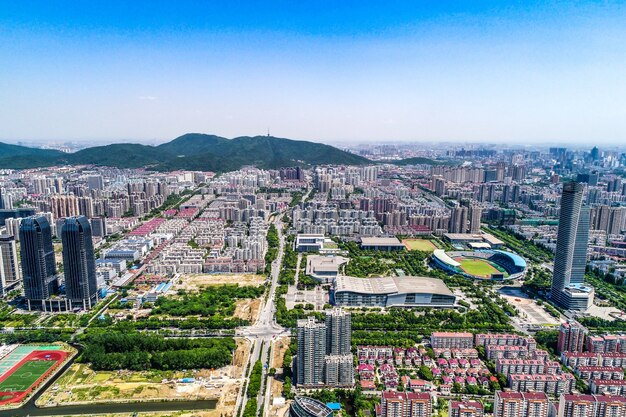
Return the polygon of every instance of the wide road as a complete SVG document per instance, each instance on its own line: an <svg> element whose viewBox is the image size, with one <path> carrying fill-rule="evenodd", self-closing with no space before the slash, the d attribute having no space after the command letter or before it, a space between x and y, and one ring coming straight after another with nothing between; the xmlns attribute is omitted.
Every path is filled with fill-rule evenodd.
<svg viewBox="0 0 626 417"><path fill-rule="evenodd" d="M276 321L275 297L285 249L285 237L283 233L284 224L281 218L288 209L285 209L272 218L272 222L277 229L279 244L277 256L271 266L269 293L257 320L253 325L241 329L236 333L240 336L249 338L253 346L248 365L250 370L256 361L261 360L263 364L262 386L257 399L257 413L262 406L264 416L268 416L270 409L270 400L272 396L271 381L268 377L269 365L275 342L279 337L291 336L291 330L279 325ZM243 413L247 399L246 393L242 389L238 397L235 410L241 410L237 417ZM308 188L301 201L305 201L312 191L312 188ZM244 380L248 382L248 374Z"/></svg>
<svg viewBox="0 0 626 417"><path fill-rule="evenodd" d="M244 378L244 382L249 382L249 373L256 362L260 359L264 365L262 381L266 381L269 359L269 355L274 339L280 336L290 335L289 330L282 327L275 322L275 297L285 246L285 238L282 231L284 225L282 221L282 212L274 217L272 222L276 227L279 241L279 245L276 259L271 263L270 284L269 292L256 321L253 325L239 329L237 335L248 338L251 342L252 346L252 351L247 365L248 373ZM238 396L235 410L239 410L238 416L243 414L243 411L247 402L247 393L242 388ZM257 401L257 410L269 400L263 398L266 391L268 396L271 394L263 382Z"/></svg>

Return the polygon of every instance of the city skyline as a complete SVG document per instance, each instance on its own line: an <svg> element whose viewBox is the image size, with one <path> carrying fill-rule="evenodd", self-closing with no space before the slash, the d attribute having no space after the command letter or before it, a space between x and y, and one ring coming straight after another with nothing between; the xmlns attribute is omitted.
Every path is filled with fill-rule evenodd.
<svg viewBox="0 0 626 417"><path fill-rule="evenodd" d="M624 143L626 131L622 120L626 114L625 87L621 79L624 66L624 4L582 2L575 5L549 2L439 4L424 2L365 3L324 6L282 4L256 5L252 3L197 5L186 3L173 8L166 3L128 5L123 3L91 4L65 8L38 3L5 5L0 13L1 33L6 40L0 48L0 59L6 63L0 70L0 121L4 126L0 141L163 141L186 132L205 132L229 137L267 133L268 128L276 136L324 142L428 141L548 143L581 143L592 141L608 145Z"/></svg>
<svg viewBox="0 0 626 417"><path fill-rule="evenodd" d="M484 1L439 2L423 0L317 2L189 1L78 2L33 0L0 6L0 292L0 415L189 415L204 417L626 417L626 122L626 2Z"/></svg>

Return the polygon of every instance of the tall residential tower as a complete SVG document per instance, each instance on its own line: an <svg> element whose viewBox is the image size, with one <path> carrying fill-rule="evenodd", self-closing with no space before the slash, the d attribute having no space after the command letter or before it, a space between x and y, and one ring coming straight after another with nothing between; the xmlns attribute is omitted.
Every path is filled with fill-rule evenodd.
<svg viewBox="0 0 626 417"><path fill-rule="evenodd" d="M312 317L308 317L307 319L299 320L297 324L297 343L296 378L296 384L304 386L324 386L324 371L326 347L326 327L324 323L319 323Z"/></svg>
<svg viewBox="0 0 626 417"><path fill-rule="evenodd" d="M353 357L351 353L351 313L338 308L326 312L326 318L324 323L320 323L311 317L307 319L298 321L298 352L296 360L296 384L303 387L336 386L351 387L354 383L354 374Z"/></svg>
<svg viewBox="0 0 626 417"><path fill-rule="evenodd" d="M8 289L16 285L20 280L18 261L15 238L11 235L0 235L0 295L4 296L7 290Z"/></svg>

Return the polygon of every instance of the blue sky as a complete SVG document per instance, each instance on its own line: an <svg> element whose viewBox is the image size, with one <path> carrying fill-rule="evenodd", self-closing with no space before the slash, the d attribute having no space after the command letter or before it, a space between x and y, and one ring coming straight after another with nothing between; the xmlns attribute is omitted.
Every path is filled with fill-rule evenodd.
<svg viewBox="0 0 626 417"><path fill-rule="evenodd" d="M626 143L626 5L622 2L471 2L441 1L326 1L126 2L33 1L3 2L0 11L0 140L104 140L165 141L186 132L202 132L228 136L264 134L268 128L277 136L328 142L406 140L429 141L481 141L515 143Z"/></svg>

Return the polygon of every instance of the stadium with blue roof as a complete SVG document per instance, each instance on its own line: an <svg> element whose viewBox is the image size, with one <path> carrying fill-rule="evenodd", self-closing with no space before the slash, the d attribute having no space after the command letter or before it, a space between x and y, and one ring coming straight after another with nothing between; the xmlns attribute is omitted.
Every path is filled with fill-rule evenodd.
<svg viewBox="0 0 626 417"><path fill-rule="evenodd" d="M468 278L476 279L502 281L519 279L525 276L527 269L527 263L525 259L515 253L503 250L454 251L447 252L443 250L439 249L433 252L431 259L433 265L451 274L458 274Z"/></svg>

